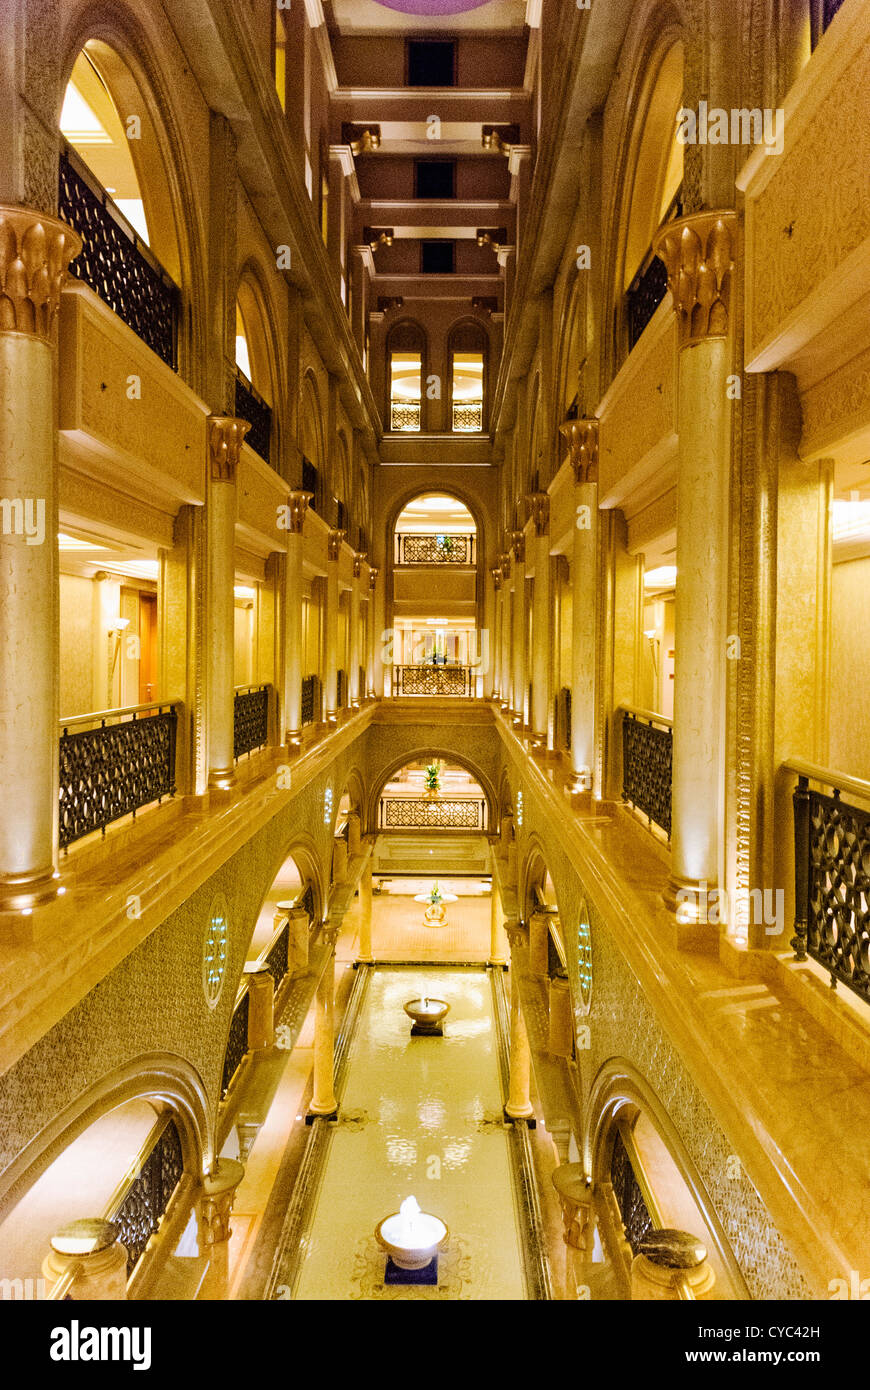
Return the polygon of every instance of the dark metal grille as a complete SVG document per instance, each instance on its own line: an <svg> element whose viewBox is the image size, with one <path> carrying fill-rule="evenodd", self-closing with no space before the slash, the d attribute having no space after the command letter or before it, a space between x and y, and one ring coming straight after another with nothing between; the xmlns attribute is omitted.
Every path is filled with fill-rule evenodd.
<svg viewBox="0 0 870 1390"><path fill-rule="evenodd" d="M265 746L268 742L269 684L255 689L236 691L234 701L234 758L237 760L244 755Z"/></svg>
<svg viewBox="0 0 870 1390"><path fill-rule="evenodd" d="M86 284L171 368L177 369L177 331L179 290L105 192L68 147L61 155L59 178L59 215L81 234L84 248L70 265L71 273Z"/></svg>
<svg viewBox="0 0 870 1390"><path fill-rule="evenodd" d="M475 563L475 537L471 535L420 535L402 534L397 537L397 563L401 565L423 564L427 565L436 564L471 565Z"/></svg>
<svg viewBox="0 0 870 1390"><path fill-rule="evenodd" d="M249 422L251 426L245 440L263 460L269 463L272 422L272 412L271 408L242 373L237 369L235 391L235 413L237 417Z"/></svg>
<svg viewBox="0 0 870 1390"><path fill-rule="evenodd" d="M127 1250L127 1275L129 1279L151 1236L157 1230L183 1174L183 1159L181 1143L175 1121L170 1119L164 1127L129 1188L110 1217L118 1229L118 1237Z"/></svg>
<svg viewBox="0 0 870 1390"><path fill-rule="evenodd" d="M844 0L824 0L822 16L822 23L823 31L827 29L836 14L843 4Z"/></svg>
<svg viewBox="0 0 870 1390"><path fill-rule="evenodd" d="M379 827L385 829L415 829L430 828L461 829L477 831L486 830L486 801L481 799L440 799L382 798L380 804Z"/></svg>
<svg viewBox="0 0 870 1390"><path fill-rule="evenodd" d="M425 666L398 666L394 668L396 689L399 695L474 696L474 674L471 668L427 665Z"/></svg>
<svg viewBox="0 0 870 1390"><path fill-rule="evenodd" d="M347 677L346 673L343 669L339 669L336 674L336 694L337 708L342 709L346 707L347 703Z"/></svg>
<svg viewBox="0 0 870 1390"><path fill-rule="evenodd" d="M662 301L667 291L667 271L663 261L655 256L635 278L627 292L629 350L634 347Z"/></svg>
<svg viewBox="0 0 870 1390"><path fill-rule="evenodd" d="M286 922L272 944L265 960L266 967L273 978L275 990L279 988L288 971L289 955L289 922Z"/></svg>
<svg viewBox="0 0 870 1390"><path fill-rule="evenodd" d="M317 511L319 499L319 471L311 461L303 456L302 465L302 490L312 495L308 505L312 511Z"/></svg>
<svg viewBox="0 0 870 1390"><path fill-rule="evenodd" d="M303 727L319 720L321 703L321 683L316 674L303 678L301 696L301 722Z"/></svg>
<svg viewBox="0 0 870 1390"><path fill-rule="evenodd" d="M610 1180L625 1231L625 1235L633 1253L637 1253L639 1243L654 1225L645 1202L631 1161L621 1136L617 1131L615 1135L611 1160Z"/></svg>
<svg viewBox="0 0 870 1390"><path fill-rule="evenodd" d="M670 840L671 831L672 745L672 729L655 726L639 717L626 712L623 717L623 781L622 796L665 831Z"/></svg>
<svg viewBox="0 0 870 1390"><path fill-rule="evenodd" d="M556 746L571 751L571 717L572 695L570 687L563 687L556 696L555 707Z"/></svg>
<svg viewBox="0 0 870 1390"><path fill-rule="evenodd" d="M390 431L417 432L421 429L421 403L400 403L392 402L390 416Z"/></svg>
<svg viewBox="0 0 870 1390"><path fill-rule="evenodd" d="M232 1082L247 1053L248 1042L249 994L247 988L235 1007L230 1026L222 1076L221 1099L225 1098Z"/></svg>
<svg viewBox="0 0 870 1390"><path fill-rule="evenodd" d="M101 720L100 727L69 732L65 727L59 742L59 843L62 848L97 830L104 831L107 825L149 804L175 794L175 765L177 709L170 706L134 713L123 722L108 725L109 714Z"/></svg>
<svg viewBox="0 0 870 1390"><path fill-rule="evenodd" d="M792 943L800 960L808 954L830 972L832 988L840 980L864 1000L870 1003L870 813L842 801L838 790L831 796L809 789L807 777L800 777L794 796L795 831L796 933Z"/></svg>
<svg viewBox="0 0 870 1390"><path fill-rule="evenodd" d="M452 427L454 432L480 432L483 427L483 405L482 401L461 403L455 402L452 405Z"/></svg>
<svg viewBox="0 0 870 1390"><path fill-rule="evenodd" d="M296 901L296 906L304 908L309 918L309 923L312 927L315 923L315 903L313 886L309 883L303 892Z"/></svg>
<svg viewBox="0 0 870 1390"><path fill-rule="evenodd" d="M361 702L366 698L366 672L364 667L360 666L358 670L358 694Z"/></svg>

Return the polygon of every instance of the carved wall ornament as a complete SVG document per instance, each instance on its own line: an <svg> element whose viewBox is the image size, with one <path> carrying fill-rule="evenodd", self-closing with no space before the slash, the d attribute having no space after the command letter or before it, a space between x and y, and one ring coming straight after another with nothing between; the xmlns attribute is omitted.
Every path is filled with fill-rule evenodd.
<svg viewBox="0 0 870 1390"><path fill-rule="evenodd" d="M545 492L537 492L527 496L525 500L528 515L533 523L536 537L542 537L547 534L549 519L550 502L549 495Z"/></svg>
<svg viewBox="0 0 870 1390"><path fill-rule="evenodd" d="M491 573L493 580L496 593L501 590L502 584L502 571L500 566L496 566L491 569Z"/></svg>
<svg viewBox="0 0 870 1390"><path fill-rule="evenodd" d="M500 556L501 571L504 580L509 580L511 573L512 554L510 548Z"/></svg>
<svg viewBox="0 0 870 1390"><path fill-rule="evenodd" d="M300 491L293 491L288 496L288 509L289 529L292 534L303 534L304 522L308 507L314 495L312 492Z"/></svg>
<svg viewBox="0 0 870 1390"><path fill-rule="evenodd" d="M369 587L371 591L375 590L379 573L378 569L370 566L369 575Z"/></svg>
<svg viewBox="0 0 870 1390"><path fill-rule="evenodd" d="M559 432L566 442L569 460L574 472L575 482L582 483L598 481L599 420L593 417L585 419L567 420L559 426Z"/></svg>
<svg viewBox="0 0 870 1390"><path fill-rule="evenodd" d="M247 421L234 417L213 415L208 417L208 443L211 480L216 481L235 482L242 443L251 427Z"/></svg>
<svg viewBox="0 0 870 1390"><path fill-rule="evenodd" d="M683 347L707 338L727 336L729 329L729 308L736 228L736 212L719 210L696 213L667 223L654 241L654 251L664 261L668 274L668 287L672 293L678 326L678 346Z"/></svg>
<svg viewBox="0 0 870 1390"><path fill-rule="evenodd" d="M525 539L524 532L520 531L512 532L512 543L514 555L517 563L525 563Z"/></svg>
<svg viewBox="0 0 870 1390"><path fill-rule="evenodd" d="M26 208L0 205L0 331L17 331L50 340L59 309L60 295L67 278L69 263L81 252L82 240L66 222Z"/></svg>
<svg viewBox="0 0 870 1390"><path fill-rule="evenodd" d="M341 547L346 535L345 530L331 530L328 535L327 551L328 559L332 561L336 561L340 558Z"/></svg>
<svg viewBox="0 0 870 1390"><path fill-rule="evenodd" d="M361 576L362 566L367 557L367 552L355 552L353 560L353 577L358 580Z"/></svg>

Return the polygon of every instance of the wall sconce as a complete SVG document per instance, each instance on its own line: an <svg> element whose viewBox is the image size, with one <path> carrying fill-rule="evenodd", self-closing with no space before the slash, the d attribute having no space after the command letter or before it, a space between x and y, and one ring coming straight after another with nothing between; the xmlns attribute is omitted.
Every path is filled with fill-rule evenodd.
<svg viewBox="0 0 870 1390"><path fill-rule="evenodd" d="M367 228L364 228L363 236L364 241L368 242L373 254L383 245L390 246L393 244L394 228Z"/></svg>
<svg viewBox="0 0 870 1390"><path fill-rule="evenodd" d="M109 628L109 636L111 657L110 680L113 679L120 649L122 637L130 624L130 619L118 616L110 621Z"/></svg>

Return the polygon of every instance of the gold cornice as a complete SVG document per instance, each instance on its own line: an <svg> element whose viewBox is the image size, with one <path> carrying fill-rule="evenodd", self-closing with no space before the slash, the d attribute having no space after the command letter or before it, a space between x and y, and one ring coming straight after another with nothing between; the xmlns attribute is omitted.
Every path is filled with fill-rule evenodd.
<svg viewBox="0 0 870 1390"><path fill-rule="evenodd" d="M293 534L302 534L309 504L313 498L314 493L303 491L293 491L288 496L288 516L290 523L289 531Z"/></svg>
<svg viewBox="0 0 870 1390"><path fill-rule="evenodd" d="M677 319L679 347L683 347L711 338L726 337L729 331L729 312L736 232L736 213L730 209L695 213L666 224L654 240L653 249L665 264Z"/></svg>
<svg viewBox="0 0 870 1390"><path fill-rule="evenodd" d="M235 482L241 447L244 439L251 427L249 422L240 418L212 415L207 419L210 476L213 481Z"/></svg>
<svg viewBox="0 0 870 1390"><path fill-rule="evenodd" d="M580 483L598 481L599 420L595 417L588 418L564 421L559 427L559 432L566 442L569 461L573 467L575 482Z"/></svg>
<svg viewBox="0 0 870 1390"><path fill-rule="evenodd" d="M549 522L550 500L549 495L545 492L537 492L526 496L525 500L528 517L532 520L536 537L541 538L547 534Z"/></svg>
<svg viewBox="0 0 870 1390"><path fill-rule="evenodd" d="M367 552L355 552L353 559L353 577L358 580L361 576L362 566L367 557Z"/></svg>
<svg viewBox="0 0 870 1390"><path fill-rule="evenodd" d="M50 341L59 309L61 292L67 279L69 263L81 252L82 240L76 231L61 220L25 207L0 205L0 331L24 333Z"/></svg>
<svg viewBox="0 0 870 1390"><path fill-rule="evenodd" d="M327 545L327 555L329 560L336 561L340 558L341 546L345 538L346 532L343 530L337 529L329 531Z"/></svg>

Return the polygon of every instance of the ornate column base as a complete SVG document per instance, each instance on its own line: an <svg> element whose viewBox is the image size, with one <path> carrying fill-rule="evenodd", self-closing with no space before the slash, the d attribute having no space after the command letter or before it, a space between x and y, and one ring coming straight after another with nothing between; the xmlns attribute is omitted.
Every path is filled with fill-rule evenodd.
<svg viewBox="0 0 870 1390"><path fill-rule="evenodd" d="M702 1243L687 1232L670 1230L649 1230L631 1264L631 1301L679 1301L686 1285L696 1298L709 1292L715 1281L715 1275L707 1260L706 1250Z"/></svg>
<svg viewBox="0 0 870 1390"><path fill-rule="evenodd" d="M710 913L718 898L715 888L704 882L685 879L672 873L662 894L661 915L664 925L677 949L689 951L701 951L715 954L718 950L720 933L718 922L710 920Z"/></svg>
<svg viewBox="0 0 870 1390"><path fill-rule="evenodd" d="M199 1297L211 1300L223 1300L227 1297L229 1240L231 1235L230 1218L235 1193L244 1175L244 1166L235 1159L220 1158L216 1163L211 1173L202 1180L197 1212L200 1253L210 1260Z"/></svg>
<svg viewBox="0 0 870 1390"><path fill-rule="evenodd" d="M34 908L42 907L58 899L60 875L51 869L36 875L5 875L0 883L0 913L29 914Z"/></svg>
<svg viewBox="0 0 870 1390"><path fill-rule="evenodd" d="M72 1301L118 1301L127 1299L127 1251L117 1238L117 1229L112 1223L99 1219L86 1219L70 1223L51 1238L51 1250L43 1262L42 1273L50 1288L67 1275L71 1281L64 1297Z"/></svg>

